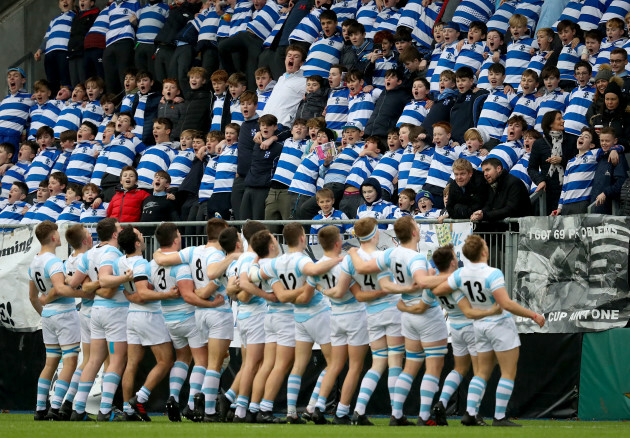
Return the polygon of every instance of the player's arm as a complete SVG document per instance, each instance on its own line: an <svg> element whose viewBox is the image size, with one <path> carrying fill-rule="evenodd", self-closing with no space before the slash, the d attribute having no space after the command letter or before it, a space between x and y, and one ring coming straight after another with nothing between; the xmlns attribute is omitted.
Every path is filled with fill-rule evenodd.
<svg viewBox="0 0 630 438"><path fill-rule="evenodd" d="M68 297L75 297L82 298L87 297L83 290L78 289L74 289L65 283L65 275L61 272L57 272L50 277L53 287L57 296Z"/></svg>
<svg viewBox="0 0 630 438"><path fill-rule="evenodd" d="M133 303L138 304L142 304L145 302L144 301L138 293L130 293L125 289L124 288L123 292L127 300Z"/></svg>
<svg viewBox="0 0 630 438"><path fill-rule="evenodd" d="M158 292L152 289L147 279L133 281L138 294L143 302L157 301L165 299L174 299L180 297L180 293L177 287L173 287L170 291L164 293Z"/></svg>
<svg viewBox="0 0 630 438"><path fill-rule="evenodd" d="M360 286L356 282L350 289L351 292L359 302L368 302L388 295L387 291L381 290L361 290ZM359 286L357 290L354 285Z"/></svg>
<svg viewBox="0 0 630 438"><path fill-rule="evenodd" d="M130 270L126 271L123 275L114 275L113 271L113 267L110 265L106 265L99 268L98 273L99 283L102 288L116 289L122 284L128 281L133 281L133 272Z"/></svg>
<svg viewBox="0 0 630 438"><path fill-rule="evenodd" d="M363 260L357 253L358 249L356 248L351 248L348 253L351 257L352 263L357 273L362 274L370 274L380 272L381 270L378 265L376 259L371 259L368 261Z"/></svg>
<svg viewBox="0 0 630 438"><path fill-rule="evenodd" d="M422 269L417 269L413 274L413 278L415 283L419 289L433 289L437 287L444 282L448 278L447 274L434 275L430 275L426 270Z"/></svg>
<svg viewBox="0 0 630 438"><path fill-rule="evenodd" d="M183 279L177 281L177 286L181 295L185 302L194 306L204 308L215 307L212 306L210 301L202 299L194 293L194 284L192 279Z"/></svg>
<svg viewBox="0 0 630 438"><path fill-rule="evenodd" d="M510 299L505 287L501 287L493 291L493 295L497 304L503 309L511 313L521 317L530 318L541 327L545 324L545 320L544 316L537 313L524 307Z"/></svg>
<svg viewBox="0 0 630 438"><path fill-rule="evenodd" d="M495 303L491 308L486 310L478 309L473 308L467 298L463 297L457 304L460 309L468 319L480 319L485 317L499 314L502 312L502 308Z"/></svg>
<svg viewBox="0 0 630 438"><path fill-rule="evenodd" d="M210 281L208 284L200 288L194 290L195 294L199 297L203 299L207 299L212 295L219 289L219 285L214 281Z"/></svg>
<svg viewBox="0 0 630 438"><path fill-rule="evenodd" d="M387 292L389 294L405 294L412 293L420 289L414 282L412 285L404 285L398 284L392 281L390 276L383 276L378 280L379 284L383 291Z"/></svg>
<svg viewBox="0 0 630 438"><path fill-rule="evenodd" d="M451 294L454 290L449 284L448 281L444 281L436 287L432 289L432 293L436 296L442 296Z"/></svg>
<svg viewBox="0 0 630 438"><path fill-rule="evenodd" d="M311 262L304 265L301 270L304 275L311 276L315 276L322 275L329 271L337 265L343 260L343 257L339 256L341 257L332 258L328 260L322 261L315 263Z"/></svg>
<svg viewBox="0 0 630 438"><path fill-rule="evenodd" d="M38 298L39 294L39 292L35 284L31 279L29 282L29 299L33 307L38 314L41 315L43 307Z"/></svg>
<svg viewBox="0 0 630 438"><path fill-rule="evenodd" d="M208 264L207 269L207 275L210 280L215 280L221 277L225 272L233 261L237 260L242 253L238 252L233 252L220 261L213 262Z"/></svg>
<svg viewBox="0 0 630 438"><path fill-rule="evenodd" d="M307 283L305 283L300 289L296 289L302 291L296 298L294 302L296 304L306 304L312 300L315 290L315 288Z"/></svg>
<svg viewBox="0 0 630 438"><path fill-rule="evenodd" d="M165 254L161 252L161 249L159 249L153 253L153 259L158 265L163 266L172 266L182 264L182 261L179 252L169 253L171 254Z"/></svg>
<svg viewBox="0 0 630 438"><path fill-rule="evenodd" d="M351 276L346 273L342 271L336 284L333 288L325 289L318 285L317 289L321 291L325 295L332 298L339 298L343 297L346 292L349 288L352 280ZM360 292L360 286L359 289Z"/></svg>
<svg viewBox="0 0 630 438"><path fill-rule="evenodd" d="M278 302L283 303L291 303L295 302L296 298L302 293L302 289L291 290L287 290L284 286L281 281L275 281L272 285L273 295L277 298Z"/></svg>
<svg viewBox="0 0 630 438"><path fill-rule="evenodd" d="M84 284L86 278L89 279L87 275L77 269L71 276L67 277L68 280L67 283L71 288L76 289L80 286Z"/></svg>
<svg viewBox="0 0 630 438"><path fill-rule="evenodd" d="M421 301L411 306L407 306L401 299L397 304L397 308L402 312L414 314L422 314L431 307L423 301Z"/></svg>
<svg viewBox="0 0 630 438"><path fill-rule="evenodd" d="M88 298L93 298L97 289L99 289L100 285L98 281L92 281L87 277L86 277L81 285L82 290L89 295Z"/></svg>
<svg viewBox="0 0 630 438"><path fill-rule="evenodd" d="M226 291L228 295L231 299L237 299L237 295L241 292L240 286L236 284L236 276L231 276L228 280L228 284L226 288Z"/></svg>
<svg viewBox="0 0 630 438"><path fill-rule="evenodd" d="M106 288L100 287L95 291L95 295L97 295L103 298L107 299L111 299L115 294L117 290L117 288Z"/></svg>
<svg viewBox="0 0 630 438"><path fill-rule="evenodd" d="M247 272L239 274L239 285L242 291L246 292L251 295L260 297L267 300L272 301L274 300L269 300L268 294L258 287L251 282L249 276Z"/></svg>

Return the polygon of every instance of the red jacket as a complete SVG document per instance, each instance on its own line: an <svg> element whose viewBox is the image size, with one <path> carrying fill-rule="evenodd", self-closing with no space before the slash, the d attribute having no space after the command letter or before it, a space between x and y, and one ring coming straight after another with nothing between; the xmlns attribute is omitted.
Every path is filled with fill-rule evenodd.
<svg viewBox="0 0 630 438"><path fill-rule="evenodd" d="M115 217L120 222L139 222L142 211L142 204L145 199L150 196L146 191L138 189L135 187L127 191L119 189L110 202L107 209L107 217Z"/></svg>

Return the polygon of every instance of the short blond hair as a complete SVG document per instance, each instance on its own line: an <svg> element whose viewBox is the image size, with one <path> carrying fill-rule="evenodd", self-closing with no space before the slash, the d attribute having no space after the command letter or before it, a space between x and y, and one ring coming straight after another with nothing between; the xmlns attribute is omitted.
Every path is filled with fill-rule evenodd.
<svg viewBox="0 0 630 438"><path fill-rule="evenodd" d="M483 143L483 139L478 129L474 128L470 128L465 132L464 136L464 140L467 141L471 139L475 139L482 143Z"/></svg>
<svg viewBox="0 0 630 438"><path fill-rule="evenodd" d="M193 67L188 71L187 75L189 78L193 76L199 76L206 80L207 76L207 70L202 67Z"/></svg>
<svg viewBox="0 0 630 438"><path fill-rule="evenodd" d="M509 27L527 26L528 23L527 19L524 15L520 14L514 14L509 20Z"/></svg>
<svg viewBox="0 0 630 438"><path fill-rule="evenodd" d="M456 160L455 160L452 166L453 171L460 170L466 171L472 173L473 169L472 165L469 161L464 158L460 158Z"/></svg>

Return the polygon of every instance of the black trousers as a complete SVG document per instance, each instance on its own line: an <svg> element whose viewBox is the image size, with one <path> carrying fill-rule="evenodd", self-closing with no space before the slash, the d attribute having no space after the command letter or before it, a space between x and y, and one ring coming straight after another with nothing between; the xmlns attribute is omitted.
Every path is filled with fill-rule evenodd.
<svg viewBox="0 0 630 438"><path fill-rule="evenodd" d="M265 202L269 191L269 187L246 187L243 196L240 208L240 214L243 219L264 220L265 214Z"/></svg>
<svg viewBox="0 0 630 438"><path fill-rule="evenodd" d="M161 82L165 79L170 77L169 72L170 64L174 54L175 50L175 46L157 46L156 48L154 61L155 77L156 81ZM180 86L181 89L181 83Z"/></svg>
<svg viewBox="0 0 630 438"><path fill-rule="evenodd" d="M99 48L91 48L89 49L85 49L83 55L83 65L84 71L86 78L96 76L104 78L103 56L104 50Z"/></svg>
<svg viewBox="0 0 630 438"><path fill-rule="evenodd" d="M272 73L273 78L279 78L285 71L285 62L286 50L287 46L280 46L275 49L267 48L269 49L263 49L259 56L258 61L258 67L266 66L270 68Z"/></svg>
<svg viewBox="0 0 630 438"><path fill-rule="evenodd" d="M247 90L255 90L256 86L254 74L258 64L258 58L262 50L262 41L259 37L252 33L247 31L243 31L219 43L218 48L219 54L224 64L226 71L230 74L240 71L245 73L247 78L248 83Z"/></svg>
<svg viewBox="0 0 630 438"><path fill-rule="evenodd" d="M134 66L134 41L127 38L113 43L106 47L103 54L103 64L105 76L106 92L117 95L121 93L123 89L124 79L126 70Z"/></svg>
<svg viewBox="0 0 630 438"><path fill-rule="evenodd" d="M195 53L194 52L194 48L190 45L184 45L176 48L174 52L169 66L168 73L170 78L175 78L179 81L179 86L182 91L190 89L188 77L188 73L193 63Z"/></svg>
<svg viewBox="0 0 630 438"><path fill-rule="evenodd" d="M67 51L63 50L56 50L44 55L44 66L47 79L50 84L51 91L53 96L55 96L61 85L71 86L71 84L68 61L67 55Z"/></svg>
<svg viewBox="0 0 630 438"><path fill-rule="evenodd" d="M155 47L153 44L145 43L138 43L135 49L135 54L134 59L135 65L138 70L143 70L148 71L155 77L155 64L154 59Z"/></svg>
<svg viewBox="0 0 630 438"><path fill-rule="evenodd" d="M213 193L211 197L207 203L207 217L210 219L218 215L225 220L230 220L231 212L230 214L231 206L231 192L221 192L219 193Z"/></svg>
<svg viewBox="0 0 630 438"><path fill-rule="evenodd" d="M202 67L207 71L209 75L212 75L215 71L219 69L220 65L220 61L219 54L217 47L213 45L209 45L203 49L201 53L201 59Z"/></svg>
<svg viewBox="0 0 630 438"><path fill-rule="evenodd" d="M70 80L72 87L76 86L79 83L83 83L87 79L83 56L77 56L68 59L69 71L70 76Z"/></svg>
<svg viewBox="0 0 630 438"><path fill-rule="evenodd" d="M234 179L232 189L231 198L231 202L233 214L236 220L241 220L248 219L241 215L241 205L245 190L244 178L239 176Z"/></svg>

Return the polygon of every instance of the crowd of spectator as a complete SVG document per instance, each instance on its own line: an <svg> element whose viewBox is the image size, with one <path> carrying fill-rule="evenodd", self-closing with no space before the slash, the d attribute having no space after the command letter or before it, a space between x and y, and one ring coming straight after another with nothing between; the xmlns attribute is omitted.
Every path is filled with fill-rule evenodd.
<svg viewBox="0 0 630 438"><path fill-rule="evenodd" d="M493 222L531 214L530 193L545 190L548 215L582 214L595 202L594 212L610 214L628 173L624 152L630 140L628 41L630 2L609 0L460 0L448 18L448 2L425 0L275 0L159 1L115 0L99 11L90 0L59 0L60 14L51 21L35 60L43 59L47 75L26 91L26 73L18 66L7 71L8 96L0 103L0 225L46 221L95 222L107 216L126 221L203 220L209 217L244 219L298 219L395 218L405 215Z"/></svg>

